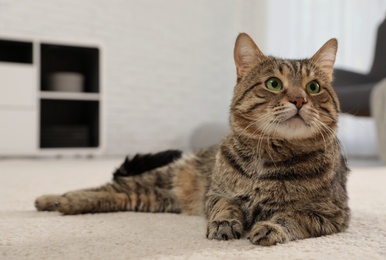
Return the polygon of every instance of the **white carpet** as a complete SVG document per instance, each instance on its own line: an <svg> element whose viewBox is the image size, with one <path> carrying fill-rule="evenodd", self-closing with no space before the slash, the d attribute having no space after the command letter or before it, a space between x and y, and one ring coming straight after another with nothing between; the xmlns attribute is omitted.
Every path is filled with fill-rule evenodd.
<svg viewBox="0 0 386 260"><path fill-rule="evenodd" d="M205 238L206 221L202 218L170 214L150 214L129 212L72 216L62 216L58 213L36 212L32 203L36 197L45 193L61 193L69 190L102 184L111 178L111 172L122 161L118 159L104 159L82 160L69 159L61 160L28 160L0 160L0 259L260 259L386 259L386 167L377 164L361 163L351 164L352 171L349 181L350 204L352 209L352 219L350 227L347 232L330 236L292 242L267 248L253 245L246 239L235 241L210 241Z"/></svg>

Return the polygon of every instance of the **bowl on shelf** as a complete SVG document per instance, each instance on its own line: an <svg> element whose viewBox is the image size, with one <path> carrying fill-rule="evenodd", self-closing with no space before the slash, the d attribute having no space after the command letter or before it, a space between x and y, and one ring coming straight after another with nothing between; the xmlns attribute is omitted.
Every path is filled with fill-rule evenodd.
<svg viewBox="0 0 386 260"><path fill-rule="evenodd" d="M47 81L47 89L51 91L76 92L83 92L84 90L84 77L81 73L71 72L56 72L49 75L48 74Z"/></svg>

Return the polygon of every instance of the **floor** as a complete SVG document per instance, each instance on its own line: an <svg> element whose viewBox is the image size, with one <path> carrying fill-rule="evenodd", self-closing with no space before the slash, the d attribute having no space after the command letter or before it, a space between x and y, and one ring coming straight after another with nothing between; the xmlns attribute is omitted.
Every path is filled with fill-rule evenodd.
<svg viewBox="0 0 386 260"><path fill-rule="evenodd" d="M348 186L352 216L350 227L347 232L330 236L291 242L286 244L268 248L254 246L246 239L225 242L209 241L205 238L205 230L206 222L204 218L170 214L153 214L129 212L73 216L63 216L54 212L37 212L34 208L34 200L37 196L48 193L61 193L71 190L103 184L111 178L111 174L124 158L96 158L94 159L20 159L0 160L0 259L225 259L249 259L253 258L276 259L360 259L386 259L386 166L375 160L354 160L349 162L352 171L349 179Z"/></svg>

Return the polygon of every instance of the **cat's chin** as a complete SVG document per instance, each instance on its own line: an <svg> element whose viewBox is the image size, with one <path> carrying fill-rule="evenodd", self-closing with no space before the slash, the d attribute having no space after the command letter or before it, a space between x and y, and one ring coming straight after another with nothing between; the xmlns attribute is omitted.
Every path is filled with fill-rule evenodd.
<svg viewBox="0 0 386 260"><path fill-rule="evenodd" d="M313 131L309 125L307 125L302 117L298 115L296 115L283 122L276 127L276 132L281 136L286 139L302 139L311 137Z"/></svg>
<svg viewBox="0 0 386 260"><path fill-rule="evenodd" d="M294 116L284 122L284 124L288 126L289 127L294 128L298 128L304 126L306 126L304 119L301 116L297 115L295 116Z"/></svg>

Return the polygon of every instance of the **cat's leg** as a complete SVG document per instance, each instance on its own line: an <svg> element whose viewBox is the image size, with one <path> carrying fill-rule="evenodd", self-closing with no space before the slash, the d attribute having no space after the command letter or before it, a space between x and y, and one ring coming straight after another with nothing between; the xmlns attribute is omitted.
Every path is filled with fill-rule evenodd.
<svg viewBox="0 0 386 260"><path fill-rule="evenodd" d="M35 200L35 206L38 211L57 211L59 204L59 200L62 195L54 194L47 194L39 197Z"/></svg>
<svg viewBox="0 0 386 260"><path fill-rule="evenodd" d="M127 195L123 193L99 192L85 191L79 191L75 192L70 192L63 195L59 199L57 210L65 215L69 215L91 213L113 212L122 211L126 210L127 199Z"/></svg>
<svg viewBox="0 0 386 260"><path fill-rule="evenodd" d="M107 184L99 188L80 190L69 192L62 195L44 195L36 199L35 204L36 208L40 211L58 211L66 215L107 212L126 211L153 212L163 212L178 213L181 211L181 207L174 193L170 190L161 189L153 187L149 188L144 187L135 182L133 178L127 178L132 179L130 182L131 188L121 186L116 183Z"/></svg>
<svg viewBox="0 0 386 260"><path fill-rule="evenodd" d="M137 155L131 159L127 158L123 164L118 168L114 174L113 181L101 187L69 192L62 195L45 195L37 198L35 205L38 210L57 211L67 214L76 214L119 211L163 212L170 212L177 213L181 212L181 203L176 194L183 196L187 192L181 192L181 189L175 188L180 181L191 180L188 178L174 178L178 172L183 172L186 162L180 162L172 163L181 157L181 152L177 151L166 151L155 154ZM189 193L186 198L193 197ZM196 157L193 157L189 160L194 161Z"/></svg>
<svg viewBox="0 0 386 260"><path fill-rule="evenodd" d="M180 206L175 197L168 191L157 189L138 192L134 191L126 193L93 192L88 191L86 192L72 192L64 194L59 201L58 211L66 215L90 213L112 212L121 211L153 212L161 212L180 213Z"/></svg>
<svg viewBox="0 0 386 260"><path fill-rule="evenodd" d="M255 223L251 230L249 238L252 243L258 245L269 246L294 240L333 234L345 230L348 224L348 213L340 210L331 214L332 212L325 214L320 212L306 211L291 212L275 214L269 221L263 221Z"/></svg>
<svg viewBox="0 0 386 260"><path fill-rule="evenodd" d="M68 198L78 197L80 199L86 200L95 199L101 203L105 204L110 201L114 204L114 203L122 200L124 194L122 194L114 183L109 183L103 186L95 188L91 188L74 191L61 195L55 194L43 195L39 197L35 200L35 206L37 210L42 211L68 211L63 209L68 207Z"/></svg>
<svg viewBox="0 0 386 260"><path fill-rule="evenodd" d="M217 196L213 195L208 197L206 203L206 207L209 221L207 227L207 238L210 239L224 240L233 239L238 239L242 236L244 231L243 226L244 217L239 207L234 204L230 201L224 198Z"/></svg>
<svg viewBox="0 0 386 260"><path fill-rule="evenodd" d="M46 195L39 196L35 201L35 206L38 211L58 211L59 201L62 196L63 198L63 194L44 194ZM100 191L103 190L104 186L102 186L102 187L77 190L76 192L96 191ZM105 185L109 187L110 184Z"/></svg>

